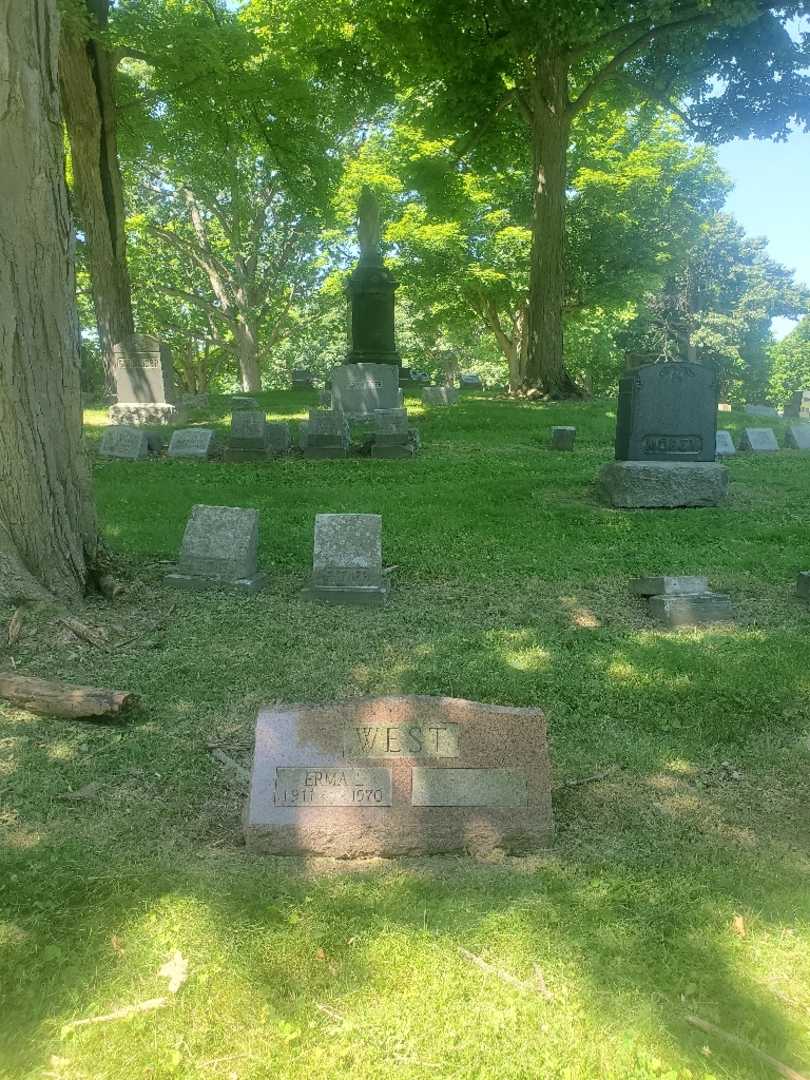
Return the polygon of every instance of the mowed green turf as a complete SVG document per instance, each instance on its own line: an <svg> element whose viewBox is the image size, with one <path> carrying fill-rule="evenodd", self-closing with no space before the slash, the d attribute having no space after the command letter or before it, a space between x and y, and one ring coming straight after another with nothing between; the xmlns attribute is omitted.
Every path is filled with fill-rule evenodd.
<svg viewBox="0 0 810 1080"><path fill-rule="evenodd" d="M764 1062L688 1025L694 1014L800 1070L810 1069L810 610L795 598L796 571L810 568L810 455L790 451L731 460L732 495L723 509L622 513L599 505L593 484L600 465L612 457L613 404L531 406L473 394L454 409L410 407L424 446L414 461L279 461L260 466L170 461L94 462L103 535L120 555L125 594L113 605L89 600L80 617L110 634L108 651L75 640L48 612L32 613L1 663L18 671L137 691L144 708L121 730L0 710L0 1074L1 1078L264 1077L748 1078L774 1075ZM524 859L449 857L350 864L251 857L240 846L243 777L211 756L209 743L246 766L258 704L401 692L441 694L546 709L551 735L558 837L549 852ZM160 584L194 502L259 508L268 590L256 597L168 592ZM386 610L323 609L299 601L309 570L314 516L319 511L381 513L385 564L395 567L393 600ZM702 572L737 604L737 623L699 631L661 632L627 590L633 575ZM262 399L272 419L303 419L315 395L271 392ZM122 1019L70 1028L65 1025L165 996L168 1005ZM158 971L177 950L188 964L188 979L173 996ZM575 454L547 450L552 424L578 426ZM525 982L522 990L470 964L461 948ZM734 413L719 419L727 427L784 425ZM227 433L226 400L213 399L207 418ZM103 413L89 413L89 439L99 438Z"/></svg>

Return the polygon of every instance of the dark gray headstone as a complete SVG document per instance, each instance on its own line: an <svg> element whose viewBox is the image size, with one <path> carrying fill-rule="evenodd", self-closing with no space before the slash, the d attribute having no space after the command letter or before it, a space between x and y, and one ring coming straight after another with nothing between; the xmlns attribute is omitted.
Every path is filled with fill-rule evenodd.
<svg viewBox="0 0 810 1080"><path fill-rule="evenodd" d="M733 456L736 452L731 433L727 430L718 430L716 433L716 456L720 457L725 456Z"/></svg>
<svg viewBox="0 0 810 1080"><path fill-rule="evenodd" d="M801 450L810 450L810 424L794 424L789 427L785 435L785 446L789 448Z"/></svg>
<svg viewBox="0 0 810 1080"><path fill-rule="evenodd" d="M266 450L268 444L267 425L265 414L262 410L245 409L234 412L232 416L229 438L229 448L234 449Z"/></svg>
<svg viewBox="0 0 810 1080"><path fill-rule="evenodd" d="M291 439L290 426L288 422L269 422L266 426L267 444L269 449L272 453L279 454L287 453L290 449L291 445Z"/></svg>
<svg viewBox="0 0 810 1080"><path fill-rule="evenodd" d="M718 385L715 369L696 363L664 363L644 365L622 376L620 380L615 449L616 461L713 462L716 454L715 443Z"/></svg>
<svg viewBox="0 0 810 1080"><path fill-rule="evenodd" d="M99 452L99 456L136 460L147 458L149 451L149 435L144 429L125 425L115 425L106 428L102 436Z"/></svg>
<svg viewBox="0 0 810 1080"><path fill-rule="evenodd" d="M343 365L334 369L331 376L331 397L333 410L350 418L361 419L372 416L376 409L391 409L400 407L402 399L399 383L399 367L392 364L355 363Z"/></svg>
<svg viewBox="0 0 810 1080"><path fill-rule="evenodd" d="M211 456L215 446L215 433L212 429L200 428L178 429L172 434L168 449L168 457L173 458L199 458L206 459Z"/></svg>
<svg viewBox="0 0 810 1080"><path fill-rule="evenodd" d="M382 518L374 514L318 514L315 523L312 585L304 594L308 599L347 604L382 604L386 599L388 586L382 571Z"/></svg>
<svg viewBox="0 0 810 1080"><path fill-rule="evenodd" d="M113 346L113 369L116 385L116 394L118 403L163 403L172 404L176 401L170 350L157 339L149 335L133 334Z"/></svg>
<svg viewBox="0 0 810 1080"><path fill-rule="evenodd" d="M806 571L798 573L797 584L797 595L802 599L810 601L810 571Z"/></svg>
<svg viewBox="0 0 810 1080"><path fill-rule="evenodd" d="M576 427L570 426L554 426L551 430L551 449L562 451L573 451L575 442L576 432Z"/></svg>
<svg viewBox="0 0 810 1080"><path fill-rule="evenodd" d="M774 431L770 428L745 428L739 447L740 451L765 452L773 452L779 449Z"/></svg>
<svg viewBox="0 0 810 1080"><path fill-rule="evenodd" d="M348 422L344 414L329 410L309 409L309 421L299 426L299 445L306 458L347 458L350 443L350 432Z"/></svg>
<svg viewBox="0 0 810 1080"><path fill-rule="evenodd" d="M197 588L220 585L252 592L261 587L262 579L257 573L258 511L254 509L217 506L194 505L183 536L176 573L167 575L166 582L180 587Z"/></svg>
<svg viewBox="0 0 810 1080"><path fill-rule="evenodd" d="M373 458L395 459L412 457L417 449L416 433L409 428L407 410L403 409L376 410L374 414L374 429L371 452Z"/></svg>
<svg viewBox="0 0 810 1080"><path fill-rule="evenodd" d="M733 620L735 614L733 605L729 597L722 594L708 592L696 595L659 595L651 597L649 601L649 609L652 616L663 625L670 627L692 626Z"/></svg>

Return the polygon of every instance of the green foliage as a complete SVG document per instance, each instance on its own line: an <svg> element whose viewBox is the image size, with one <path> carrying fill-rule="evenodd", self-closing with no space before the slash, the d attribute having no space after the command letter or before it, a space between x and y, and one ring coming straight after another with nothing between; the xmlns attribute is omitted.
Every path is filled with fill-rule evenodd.
<svg viewBox="0 0 810 1080"><path fill-rule="evenodd" d="M810 389L810 316L806 315L801 322L771 350L772 364L770 382L770 399L780 403L785 403L793 391Z"/></svg>

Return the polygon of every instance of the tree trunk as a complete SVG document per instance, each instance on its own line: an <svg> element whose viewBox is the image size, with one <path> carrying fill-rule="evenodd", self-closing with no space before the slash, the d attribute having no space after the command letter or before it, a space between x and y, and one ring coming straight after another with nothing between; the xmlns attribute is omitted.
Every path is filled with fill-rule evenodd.
<svg viewBox="0 0 810 1080"><path fill-rule="evenodd" d="M529 303L529 316L526 384L539 387L556 398L577 395L577 389L564 367L563 340L563 313L565 284L564 261L566 195L566 163L570 124L566 112L568 105L566 61L552 55L539 58L532 88L533 203Z"/></svg>
<svg viewBox="0 0 810 1080"><path fill-rule="evenodd" d="M58 76L59 21L56 0L0 0L0 144L3 148L3 197L0 201L0 593L11 599L42 596L42 587L67 598L81 593L97 549L95 519L82 443L79 340L74 294L73 237L65 184Z"/></svg>
<svg viewBox="0 0 810 1080"><path fill-rule="evenodd" d="M261 379L258 360L258 347L255 329L243 314L236 315L235 337L236 347L240 368L242 390L246 392L259 392L261 388Z"/></svg>
<svg viewBox="0 0 810 1080"><path fill-rule="evenodd" d="M64 115L70 143L73 178L73 193L78 221L84 233L100 346L109 385L112 389L112 346L134 331L131 292L126 256L125 219L122 179L118 161L114 88L115 65L108 49L96 38L87 38L73 26L64 28L60 49L60 82ZM85 0L100 29L106 28L109 0Z"/></svg>

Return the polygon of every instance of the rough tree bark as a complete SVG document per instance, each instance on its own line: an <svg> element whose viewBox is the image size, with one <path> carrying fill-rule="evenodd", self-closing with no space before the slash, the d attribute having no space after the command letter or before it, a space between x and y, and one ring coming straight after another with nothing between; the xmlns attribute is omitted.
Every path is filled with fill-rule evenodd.
<svg viewBox="0 0 810 1080"><path fill-rule="evenodd" d="M71 23L63 28L60 50L60 82L64 115L70 143L73 174L73 193L77 218L86 238L87 254L100 345L109 383L112 387L112 346L134 331L130 280L127 266L123 185L119 164L116 135L116 109L114 89L115 58L98 38L88 36L81 27ZM109 0L85 0L93 25L101 31L107 27Z"/></svg>
<svg viewBox="0 0 810 1080"><path fill-rule="evenodd" d="M565 253L566 165L570 128L568 90L568 65L564 59L552 54L538 60L532 87L531 116L534 186L529 301L528 349L525 383L530 386L537 386L553 397L578 396L578 389L564 367L563 332L563 314L565 295Z"/></svg>
<svg viewBox="0 0 810 1080"><path fill-rule="evenodd" d="M74 298L73 240L65 184L58 76L59 21L56 0L0 0L0 145L3 149L3 197L0 201L0 594L14 600L42 598L44 590L67 598L82 592L97 549L95 518L83 448L79 374L79 334Z"/></svg>

